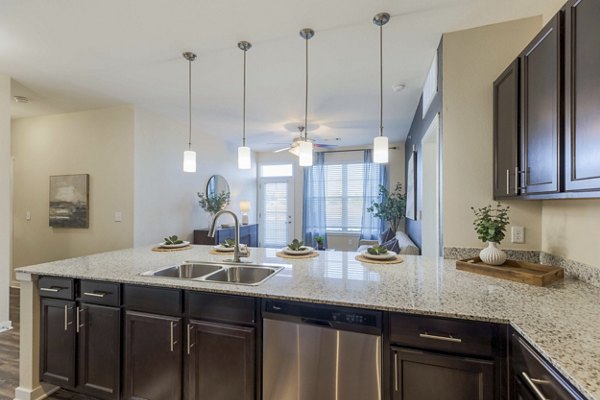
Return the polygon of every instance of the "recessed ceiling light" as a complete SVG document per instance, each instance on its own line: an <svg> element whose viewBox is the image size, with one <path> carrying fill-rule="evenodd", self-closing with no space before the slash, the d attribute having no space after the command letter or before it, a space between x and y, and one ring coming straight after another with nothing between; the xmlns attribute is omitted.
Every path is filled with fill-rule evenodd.
<svg viewBox="0 0 600 400"><path fill-rule="evenodd" d="M13 96L13 101L16 103L29 103L30 101L31 100L27 97L23 96Z"/></svg>
<svg viewBox="0 0 600 400"><path fill-rule="evenodd" d="M392 90L395 92L399 92L405 89L406 85L402 83L397 83L393 85L392 86Z"/></svg>

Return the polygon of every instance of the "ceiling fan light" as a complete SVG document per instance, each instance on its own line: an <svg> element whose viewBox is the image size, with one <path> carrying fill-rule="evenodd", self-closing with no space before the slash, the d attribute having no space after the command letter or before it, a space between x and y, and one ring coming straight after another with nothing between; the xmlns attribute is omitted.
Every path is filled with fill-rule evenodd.
<svg viewBox="0 0 600 400"><path fill-rule="evenodd" d="M378 163L388 163L389 157L388 142L388 138L385 136L378 136L374 138L373 145L373 162Z"/></svg>
<svg viewBox="0 0 600 400"><path fill-rule="evenodd" d="M246 170L251 169L251 151L250 147L245 146L241 146L239 147L238 148L238 168L244 170Z"/></svg>
<svg viewBox="0 0 600 400"><path fill-rule="evenodd" d="M188 151L184 151L183 166L183 168L184 172L188 172L195 173L196 171L196 153L195 151L187 150Z"/></svg>
<svg viewBox="0 0 600 400"><path fill-rule="evenodd" d="M312 142L307 141L303 141L298 145L299 153L299 166L312 166L313 162L313 146Z"/></svg>

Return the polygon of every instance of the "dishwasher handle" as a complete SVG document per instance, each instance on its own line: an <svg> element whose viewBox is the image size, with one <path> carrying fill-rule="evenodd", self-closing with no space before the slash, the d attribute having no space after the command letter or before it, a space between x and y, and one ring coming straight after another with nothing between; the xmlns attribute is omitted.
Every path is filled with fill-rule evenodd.
<svg viewBox="0 0 600 400"><path fill-rule="evenodd" d="M302 323L312 325L320 326L325 327L329 327L333 328L333 325L331 321L327 321L310 318L308 318L302 317L301 319Z"/></svg>

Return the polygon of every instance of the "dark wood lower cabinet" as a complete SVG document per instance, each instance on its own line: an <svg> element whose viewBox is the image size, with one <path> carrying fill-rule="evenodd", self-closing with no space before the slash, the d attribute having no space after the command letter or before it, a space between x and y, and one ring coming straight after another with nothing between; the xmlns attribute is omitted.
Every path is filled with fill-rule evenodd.
<svg viewBox="0 0 600 400"><path fill-rule="evenodd" d="M187 326L185 393L187 400L219 399L228 400L251 400L255 398L255 328L194 320L190 320Z"/></svg>
<svg viewBox="0 0 600 400"><path fill-rule="evenodd" d="M40 367L41 379L47 382L68 388L74 388L76 376L76 349L75 314L75 302L62 300L43 298L41 301L41 354Z"/></svg>
<svg viewBox="0 0 600 400"><path fill-rule="evenodd" d="M182 368L183 364L182 353L182 318L130 311L126 311L125 320L124 391L124 399L133 399L170 400L182 398Z"/></svg>
<svg viewBox="0 0 600 400"><path fill-rule="evenodd" d="M75 320L79 322L78 332L78 391L103 399L111 400L119 398L120 390L120 365L121 321L119 308L88 304L80 304L77 310L80 316Z"/></svg>
<svg viewBox="0 0 600 400"><path fill-rule="evenodd" d="M392 400L494 400L494 365L492 361L423 351L396 347L392 347L392 355L391 359L393 371L392 382Z"/></svg>

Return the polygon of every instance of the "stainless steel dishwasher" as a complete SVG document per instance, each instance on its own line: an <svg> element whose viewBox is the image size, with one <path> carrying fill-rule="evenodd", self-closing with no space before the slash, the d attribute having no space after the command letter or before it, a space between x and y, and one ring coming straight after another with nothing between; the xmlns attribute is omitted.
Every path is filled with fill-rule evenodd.
<svg viewBox="0 0 600 400"><path fill-rule="evenodd" d="M330 306L312 305L271 300L263 300L262 308L263 322L263 400L381 400L382 345L381 340L382 312Z"/></svg>

